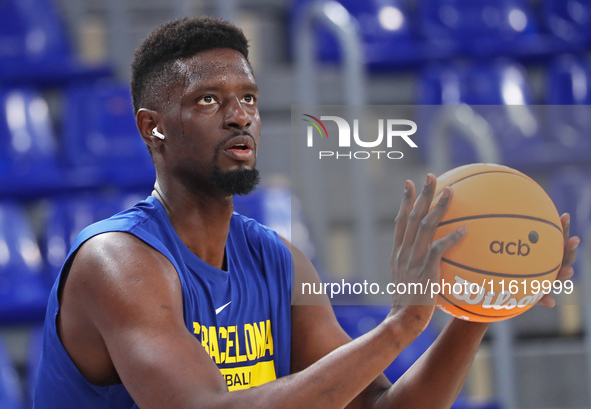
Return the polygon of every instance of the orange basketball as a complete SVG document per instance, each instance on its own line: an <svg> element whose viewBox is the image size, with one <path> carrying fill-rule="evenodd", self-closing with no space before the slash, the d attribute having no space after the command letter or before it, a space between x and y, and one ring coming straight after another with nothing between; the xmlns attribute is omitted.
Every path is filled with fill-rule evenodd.
<svg viewBox="0 0 591 409"><path fill-rule="evenodd" d="M533 306L551 287L561 266L564 241L560 217L552 201L545 192L533 179L518 171L505 166L493 164L471 164L451 170L438 177L433 205L438 201L441 191L447 186L451 186L455 193L449 207L435 233L434 240L439 239L463 225L468 228L466 237L456 246L444 254L441 265L441 290L438 301L438 307L452 316L470 321L485 322L499 321L519 315Z"/></svg>

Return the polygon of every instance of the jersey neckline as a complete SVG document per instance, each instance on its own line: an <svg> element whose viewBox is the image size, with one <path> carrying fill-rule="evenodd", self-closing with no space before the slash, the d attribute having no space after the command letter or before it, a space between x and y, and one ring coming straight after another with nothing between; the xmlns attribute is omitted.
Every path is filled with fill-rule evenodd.
<svg viewBox="0 0 591 409"><path fill-rule="evenodd" d="M233 247L232 244L232 236L229 232L225 248L227 264L227 270L222 270L212 266L201 259L189 249L179 236L173 226L162 204L159 199L153 196L149 196L146 201L156 207L157 210L161 218L165 220L166 225L169 230L171 235L182 254L185 264L193 269L200 275L218 282L223 282L228 280L232 267L230 262L231 258L229 253Z"/></svg>

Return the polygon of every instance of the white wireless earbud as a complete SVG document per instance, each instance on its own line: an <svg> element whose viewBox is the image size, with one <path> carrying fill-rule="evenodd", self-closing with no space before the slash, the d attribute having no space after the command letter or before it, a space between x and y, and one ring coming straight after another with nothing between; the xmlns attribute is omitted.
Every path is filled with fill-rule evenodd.
<svg viewBox="0 0 591 409"><path fill-rule="evenodd" d="M155 126L152 131L152 135L153 135L162 140L165 139L165 135L159 132Z"/></svg>

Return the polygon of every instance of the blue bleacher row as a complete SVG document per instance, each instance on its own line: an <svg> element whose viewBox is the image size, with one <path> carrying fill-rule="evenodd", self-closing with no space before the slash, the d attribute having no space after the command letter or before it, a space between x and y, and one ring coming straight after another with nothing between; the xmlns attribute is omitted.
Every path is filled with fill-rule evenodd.
<svg viewBox="0 0 591 409"><path fill-rule="evenodd" d="M105 80L82 85L71 85L64 90L61 118L62 128L57 136L47 103L41 92L33 87L0 88L0 171L0 196L39 197L65 191L111 185L119 187L150 186L154 177L153 164L145 146L137 132L127 85ZM497 144L501 150L503 163L524 171L578 164L587 165L591 156L591 118L589 104L591 100L591 63L582 56L567 54L555 58L546 68L546 105L534 108L543 113L537 115L534 131L527 135L507 113L498 116L498 108L479 108L492 127ZM419 73L417 103L418 117L429 124L441 105L458 104L508 106L510 110L518 110L512 105L531 105L535 103L533 90L524 67L513 60L500 59L482 63L443 63L428 65ZM468 163L478 159L465 142L459 139L453 143L453 164ZM433 134L422 132L416 136L422 139L420 154L427 158Z"/></svg>
<svg viewBox="0 0 591 409"><path fill-rule="evenodd" d="M452 105L467 104L488 122L501 155L501 162L526 172L572 165L588 165L591 154L591 107L591 63L584 56L565 54L556 57L545 66L544 96L542 101L536 101L534 89L525 67L516 61L504 58L474 63L431 64L421 73L416 103L422 106L418 110L419 119L428 123L436 117L436 113L441 111L440 105ZM463 140L457 138L452 141L452 161L455 165L473 162L478 159ZM423 140L425 149L420 152L424 157L428 156L434 134L430 132Z"/></svg>
<svg viewBox="0 0 591 409"><path fill-rule="evenodd" d="M76 81L86 81L113 75L113 70L108 64L92 65L86 65L79 61L65 22L56 3L52 0L5 0L0 3L0 83L49 85L56 86L62 85Z"/></svg>
<svg viewBox="0 0 591 409"><path fill-rule="evenodd" d="M153 176L149 156L139 139L129 137L136 134L128 90L123 85L112 82L114 71L109 63L88 66L80 61L63 14L55 0L5 0L0 3L0 95L3 116L0 120L0 196L26 198L55 194L68 190L100 186L114 180L119 184L145 185ZM63 123L63 131L57 135L48 105L40 92L49 89L56 91L64 99L58 122Z"/></svg>
<svg viewBox="0 0 591 409"><path fill-rule="evenodd" d="M0 140L0 195L24 198L111 184L122 187L147 186L154 177L148 154L136 131L127 87L77 63L64 24L52 0L7 0L0 5L0 67L19 67L13 71L25 74L34 68L35 75L18 79L0 73L0 104L5 115L0 118L0 134L8 136ZM566 51L584 52L588 48L591 31L586 23L591 16L591 0L541 0L537 16L527 0L422 0L413 8L410 2L396 0L374 0L368 1L340 0L358 23L369 68L382 59L386 68L393 68L387 64L405 61L405 49L419 54L426 44L433 49L413 61L419 64L419 90L416 103L426 105L454 104L497 105L530 104L535 102L525 69L514 60L497 58L503 56L519 57L540 49L535 44L544 42L544 56L548 57L545 104L588 104L591 99L590 63L580 54L555 56ZM519 168L587 163L591 146L587 110L582 107L563 112L558 109L552 111L538 128L549 132L525 135L508 121L495 125L498 144L503 150L503 163ZM47 84L43 72L61 71L64 77L52 85L59 85L63 100L59 121L63 126L57 135L51 122L50 113L38 90ZM321 55L339 51L326 34L320 32L316 39ZM456 164L473 161L475 157L465 145L452 152ZM293 20L311 0L296 0L291 3L290 15ZM81 77L61 65L67 63L88 71L88 76ZM428 141L420 153L426 155L430 146ZM468 61L457 62L457 56L468 57Z"/></svg>
<svg viewBox="0 0 591 409"><path fill-rule="evenodd" d="M148 186L153 183L154 171L150 156L136 128L128 86L105 80L82 85L71 85L64 90L60 121L62 125L62 132L58 135L46 100L40 90L30 86L5 87L0 90L0 105L2 114L0 120L0 194L4 197L37 198L66 191L93 188L111 184L119 187Z"/></svg>
<svg viewBox="0 0 591 409"><path fill-rule="evenodd" d="M589 23L591 4L588 0L540 0L535 4L527 0L421 0L417 1L399 0L338 0L340 4L354 17L363 40L367 64L371 69L388 70L435 60L465 56L478 58L502 55L528 59L542 58L561 52L577 52L585 50L591 42ZM0 5L0 58L3 62L0 66L0 81L55 84L88 79L111 74L112 70L106 65L98 67L86 67L77 60L66 23L60 14L58 5L52 0L5 0ZM335 40L325 30L319 30L317 40L320 57L325 60L336 60L339 53ZM289 8L289 19L291 24L308 4L315 0L291 0Z"/></svg>
<svg viewBox="0 0 591 409"><path fill-rule="evenodd" d="M541 0L536 3L526 0L364 0L337 0L353 18L363 43L366 61L370 71L389 71L433 61L458 57L485 58L503 55L524 60L539 60L560 52L578 52L586 50L591 43L591 31L588 26L591 15L591 2L587 0ZM325 28L317 28L316 39L319 59L332 63L340 60L340 50L334 37ZM317 0L293 0L290 9L290 24L292 28L307 6ZM342 21L346 18L334 7L332 19Z"/></svg>

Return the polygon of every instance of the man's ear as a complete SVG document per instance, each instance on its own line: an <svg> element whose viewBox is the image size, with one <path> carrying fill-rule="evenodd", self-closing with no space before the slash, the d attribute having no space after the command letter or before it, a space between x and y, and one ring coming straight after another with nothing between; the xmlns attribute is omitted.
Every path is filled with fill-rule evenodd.
<svg viewBox="0 0 591 409"><path fill-rule="evenodd" d="M162 146L164 138L162 134L162 130L158 131L158 125L160 121L160 116L157 111L152 110L145 108L138 109L136 116L136 124L142 138L147 145L151 148L158 148ZM156 130L156 132L152 131Z"/></svg>

